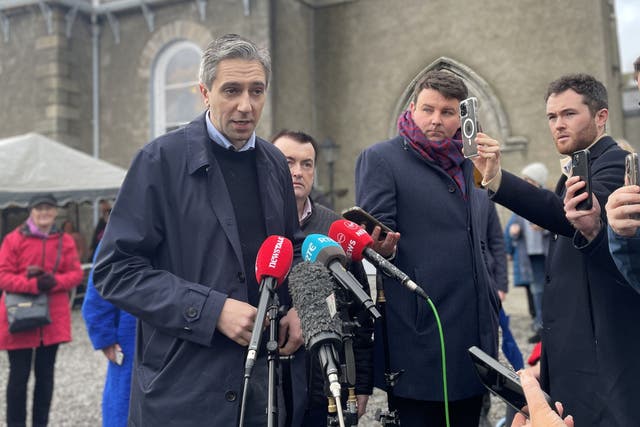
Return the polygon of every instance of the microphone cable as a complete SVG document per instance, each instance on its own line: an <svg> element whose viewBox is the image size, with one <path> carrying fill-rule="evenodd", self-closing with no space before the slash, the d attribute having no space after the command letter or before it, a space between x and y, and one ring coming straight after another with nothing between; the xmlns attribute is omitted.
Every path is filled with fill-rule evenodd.
<svg viewBox="0 0 640 427"><path fill-rule="evenodd" d="M376 264L376 259L384 260L381 256L368 248L373 242L371 236L357 224L351 221L342 219L334 221L331 226L329 232L330 237L336 241L343 248L345 253L353 260L360 261L365 253L371 251L371 256L375 256L374 260L367 259L388 278L398 281L403 285L426 301L430 307L434 315L438 329L441 353L442 379L446 426L450 427L450 420L448 398L448 386L446 364L446 357L444 335L439 314L434 304L429 296L425 293L423 289L414 282L405 274L393 266L385 267L389 263L385 260Z"/></svg>
<svg viewBox="0 0 640 427"><path fill-rule="evenodd" d="M437 310L435 306L430 297L426 296L426 301L430 307L434 315L438 329L440 341L441 354L442 370L442 378L443 390L445 413L446 426L450 427L450 418L449 414L447 377L446 364L446 357L444 337L443 331L439 315Z"/></svg>

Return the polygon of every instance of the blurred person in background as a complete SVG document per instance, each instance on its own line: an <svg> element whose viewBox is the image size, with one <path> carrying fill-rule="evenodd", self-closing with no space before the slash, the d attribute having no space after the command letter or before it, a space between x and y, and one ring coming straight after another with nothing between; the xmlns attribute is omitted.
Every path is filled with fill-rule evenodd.
<svg viewBox="0 0 640 427"><path fill-rule="evenodd" d="M513 259L513 281L515 286L521 286L526 288L529 307L529 311L533 319L532 329L535 334L527 340L531 343L539 342L542 325L542 305L545 277L545 261L549 243L549 232L514 213L506 226L505 235L506 251ZM529 183L539 188L544 188L548 177L548 171L543 163L533 163L526 166L521 173L522 178Z"/></svg>
<svg viewBox="0 0 640 427"><path fill-rule="evenodd" d="M33 362L35 385L33 396L32 421L34 427L47 426L54 386L54 367L59 344L71 341L71 318L68 292L82 281L83 275L73 238L55 226L55 220L58 212L56 199L49 193L33 196L30 202L30 213L26 222L7 235L0 248L0 289L4 291L0 303L0 349L7 350L9 362L9 374L6 393L6 420L9 427L26 426L27 385ZM48 293L49 312L51 323L37 328L15 333L10 333L5 302L6 292L31 294Z"/></svg>
<svg viewBox="0 0 640 427"><path fill-rule="evenodd" d="M104 234L109 217L110 216L112 207L110 202L106 200L101 200L99 204L99 219L94 230L90 247L90 260L95 258L96 249Z"/></svg>
<svg viewBox="0 0 640 427"><path fill-rule="evenodd" d="M78 254L79 259L81 263L85 261L88 254L88 251L86 241L84 237L80 232L76 231L74 224L71 220L65 220L62 226L63 231L68 234L73 238Z"/></svg>

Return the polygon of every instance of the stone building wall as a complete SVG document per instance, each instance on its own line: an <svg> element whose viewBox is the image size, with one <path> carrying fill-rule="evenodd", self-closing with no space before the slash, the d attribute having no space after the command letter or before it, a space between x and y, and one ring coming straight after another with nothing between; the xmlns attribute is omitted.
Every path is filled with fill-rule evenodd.
<svg viewBox="0 0 640 427"><path fill-rule="evenodd" d="M356 157L366 147L394 134L394 123L411 82L433 64L447 62L473 78L471 87L483 100L481 115L486 129L506 143L505 166L517 173L527 162L542 161L550 168L549 186L555 181L558 160L546 122L543 96L549 82L562 74L579 71L590 73L603 80L610 90L610 134L632 140L638 127L636 117L623 120L612 8L610 0L538 0L469 2L464 0L266 0L250 1L248 11L240 0L211 0L202 16L195 1L152 2L153 26L150 30L140 7L114 13L118 23L117 38L105 15L99 16L99 155L106 160L127 168L135 152L152 137L152 70L157 56L172 41L189 40L203 48L211 38L230 32L241 34L272 50L273 73L266 107L257 133L266 138L282 127L308 131L320 141L330 136L340 147L336 169L336 188L348 191L337 203L340 209L355 203L353 170ZM69 8L52 5L52 30L49 34L42 12L36 5L5 11L11 22L10 40L0 40L0 109L3 120L0 138L35 130L89 153L93 151L92 78L92 26L89 16L79 12L67 39L65 16ZM327 165L320 157L318 183L327 191Z"/></svg>

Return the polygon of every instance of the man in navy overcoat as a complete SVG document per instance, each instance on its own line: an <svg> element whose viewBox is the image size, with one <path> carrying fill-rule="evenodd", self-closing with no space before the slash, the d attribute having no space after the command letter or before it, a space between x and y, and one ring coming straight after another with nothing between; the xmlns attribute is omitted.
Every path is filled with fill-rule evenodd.
<svg viewBox="0 0 640 427"><path fill-rule="evenodd" d="M188 124L149 143L135 157L115 203L103 241L95 273L96 287L106 299L138 318L138 323L129 418L129 426L237 426L246 348L254 328L264 327L254 323L259 295L254 269L257 250L268 235L282 235L299 244L301 239L292 182L285 158L277 148L256 136L254 131L264 105L270 69L269 54L238 35L226 35L212 42L202 55L200 89L208 110ZM266 358L259 356L252 374L246 425L266 425ZM281 322L280 353L291 354L303 343L296 313L291 311ZM282 305L290 302L286 286L281 286L278 291ZM265 345L258 353L266 356Z"/></svg>

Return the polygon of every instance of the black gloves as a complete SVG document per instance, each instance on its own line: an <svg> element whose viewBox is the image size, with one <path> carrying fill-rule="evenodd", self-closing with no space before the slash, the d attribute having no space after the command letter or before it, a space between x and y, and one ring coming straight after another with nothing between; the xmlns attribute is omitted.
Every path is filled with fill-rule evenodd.
<svg viewBox="0 0 640 427"><path fill-rule="evenodd" d="M35 265L31 265L27 267L26 278L36 278L38 290L41 292L46 292L52 289L57 283L52 273L45 273L43 269L39 266Z"/></svg>
<svg viewBox="0 0 640 427"><path fill-rule="evenodd" d="M56 281L54 277L51 273L43 273L37 276L37 283L38 289L42 292L46 292L53 288L56 284Z"/></svg>

